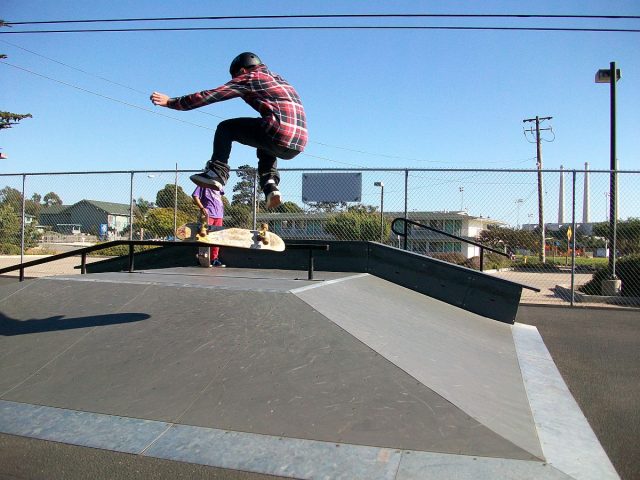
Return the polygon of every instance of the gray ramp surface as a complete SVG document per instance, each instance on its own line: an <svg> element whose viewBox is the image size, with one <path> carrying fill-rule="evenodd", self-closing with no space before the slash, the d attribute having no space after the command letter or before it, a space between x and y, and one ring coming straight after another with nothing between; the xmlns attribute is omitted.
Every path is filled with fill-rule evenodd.
<svg viewBox="0 0 640 480"><path fill-rule="evenodd" d="M36 279L16 285L0 285L0 432L220 467L301 478L413 479L427 469L439 478L566 478L589 478L579 466L584 460L562 451L563 438L548 425L546 409L538 407L535 422L525 389L543 385L535 368L528 368L525 383L518 362L532 363L515 345L512 327L475 315L366 274L316 272L316 281L307 280L305 272L184 268L131 273L111 273ZM530 334L519 348L535 350L535 359L546 349ZM540 446L537 427L543 430L546 447ZM584 445L594 444L585 429ZM575 425L563 425L570 433Z"/></svg>
<svg viewBox="0 0 640 480"><path fill-rule="evenodd" d="M297 295L367 345L482 423L538 458L542 455L521 374L511 332L511 326L490 320L371 276L366 276L344 282L301 291Z"/></svg>

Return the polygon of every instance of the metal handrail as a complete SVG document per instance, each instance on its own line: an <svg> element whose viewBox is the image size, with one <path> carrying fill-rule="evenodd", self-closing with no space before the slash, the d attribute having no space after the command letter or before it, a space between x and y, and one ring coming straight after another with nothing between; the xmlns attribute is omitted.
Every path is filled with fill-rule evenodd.
<svg viewBox="0 0 640 480"><path fill-rule="evenodd" d="M120 245L129 245L129 272L134 272L134 246L139 245L155 246L182 247L199 247L213 245L192 241L181 241L135 240L115 240L75 250L54 255L44 258L18 264L0 269L0 274L20 270L19 281L24 281L24 272L25 268L43 264L74 256L81 255L81 274L86 274L86 259L88 253ZM313 278L313 250L329 250L329 245L325 244L286 244L286 248L293 250L309 250L309 263L308 276L311 281Z"/></svg>
<svg viewBox="0 0 640 480"><path fill-rule="evenodd" d="M457 240L462 241L480 248L480 271L483 271L484 257L484 249L509 258L509 255L503 252L470 240L445 232L423 224L403 218L397 218L392 221L391 227L392 231L397 235L404 237L404 242L405 250L408 235L406 225L409 224L420 227ZM400 231L396 230L396 222L404 222L404 228Z"/></svg>

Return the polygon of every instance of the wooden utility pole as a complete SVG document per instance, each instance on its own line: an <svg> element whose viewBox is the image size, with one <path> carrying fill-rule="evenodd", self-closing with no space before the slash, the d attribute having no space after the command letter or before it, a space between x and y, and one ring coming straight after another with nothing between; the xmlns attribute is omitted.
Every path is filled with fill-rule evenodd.
<svg viewBox="0 0 640 480"><path fill-rule="evenodd" d="M541 117L537 116L534 118L523 120L523 123L531 122L535 122L536 147L537 155L538 183L538 207L539 225L541 246L540 247L539 258L542 263L546 262L545 248L546 238L544 219L544 197L543 180L541 139L540 132L546 130L552 130L551 127L540 129L540 123L546 120L551 120L553 117ZM534 133L533 127L527 131Z"/></svg>

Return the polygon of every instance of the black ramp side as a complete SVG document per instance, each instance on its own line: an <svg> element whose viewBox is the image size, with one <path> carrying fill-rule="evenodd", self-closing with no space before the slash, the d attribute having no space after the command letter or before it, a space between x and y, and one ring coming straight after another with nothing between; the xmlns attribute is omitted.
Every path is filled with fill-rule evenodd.
<svg viewBox="0 0 640 480"><path fill-rule="evenodd" d="M370 275L365 275L335 283L300 289L295 293L320 312L399 367L498 434L539 458L543 458L518 362L510 325L494 321L455 307Z"/></svg>
<svg viewBox="0 0 640 480"><path fill-rule="evenodd" d="M387 246L369 242L369 257L368 272L397 284L474 313L506 323L513 324L516 316L522 289L521 285L493 277L478 271L452 264L422 255Z"/></svg>
<svg viewBox="0 0 640 480"><path fill-rule="evenodd" d="M13 293L11 303L2 303L4 317L26 322L43 316L43 310L58 312L64 318L50 320L49 328L4 338L1 342L14 342L17 360L31 350L39 350L39 361L24 367L6 388L2 400L191 425L323 441L514 459L535 459L535 455L491 430L328 319L318 310L288 291L250 291L251 278L242 277L237 290L156 284L123 284L114 282L115 274L106 282L71 280L37 280L29 287ZM92 319L126 311L137 320L92 324ZM89 319L88 325L66 325L64 330L55 330L56 322L65 322L67 307L75 318ZM41 348L62 339L66 341L55 348ZM339 297L328 296L321 300L328 305ZM138 318L139 311L148 314L148 318ZM75 299L73 291L83 296Z"/></svg>
<svg viewBox="0 0 640 480"><path fill-rule="evenodd" d="M330 247L328 251L313 251L317 271L346 272L366 272L483 316L513 325L517 311L522 289L522 285L413 252L373 242L343 241L321 241ZM228 266L251 269L282 269L307 271L309 264L309 251L300 248L288 249L284 252L254 251L226 247L223 258ZM152 269L193 265L193 254L189 248L159 248L136 255L136 267ZM128 257L124 256L87 265L88 271L93 273L128 270ZM297 247L315 244L319 241L296 240Z"/></svg>

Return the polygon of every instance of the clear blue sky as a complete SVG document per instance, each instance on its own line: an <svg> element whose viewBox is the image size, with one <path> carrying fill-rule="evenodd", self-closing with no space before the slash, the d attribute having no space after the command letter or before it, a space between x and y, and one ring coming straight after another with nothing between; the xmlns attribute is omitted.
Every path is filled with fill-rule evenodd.
<svg viewBox="0 0 640 480"><path fill-rule="evenodd" d="M524 137L522 119L551 115L556 140L544 144L544 168L582 168L587 161L593 170L609 168L609 88L594 82L595 71L616 61L623 74L618 86L618 153L620 169L640 170L640 33L416 30L288 30L282 31L234 31L91 33L0 35L0 51L9 57L4 61L33 73L0 63L0 110L34 115L16 127L0 132L0 146L9 159L0 162L0 173L55 171L154 169L200 169L210 154L212 133L220 119L255 114L240 98L186 113L153 107L147 98L153 89L176 96L218 86L228 80L228 65L237 52L256 51L267 65L298 87L309 117L310 143L305 154L280 167L509 168L535 168L535 146ZM0 18L9 22L53 20L229 15L375 13L528 14L640 15L639 1L453 1L242 1L65 1L3 0ZM436 25L640 28L640 20L469 20L448 18L431 20L322 20L321 25ZM254 25L249 21L214 23L186 21L167 24L128 24L115 26L165 26ZM252 151L240 146L232 153L231 168L256 161ZM50 28L105 27L101 25L17 26L3 31ZM261 25L311 25L311 20L274 20Z"/></svg>

